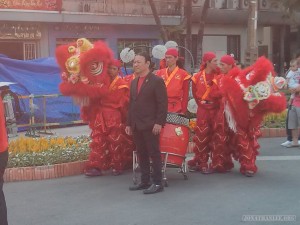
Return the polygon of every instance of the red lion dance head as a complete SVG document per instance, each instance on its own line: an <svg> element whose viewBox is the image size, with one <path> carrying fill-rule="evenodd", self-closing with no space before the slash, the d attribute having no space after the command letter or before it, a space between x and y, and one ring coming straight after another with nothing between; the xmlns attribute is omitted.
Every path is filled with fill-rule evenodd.
<svg viewBox="0 0 300 225"><path fill-rule="evenodd" d="M285 84L284 78L280 77L275 77L274 69L272 63L264 57L260 57L253 65L243 70L234 69L221 80L220 88L225 95L224 102L225 100L225 112L228 124L234 132L237 125L243 129L248 129L252 127L258 127L262 121L264 116L269 113L279 113L286 109L286 99L284 94L278 92Z"/></svg>
<svg viewBox="0 0 300 225"><path fill-rule="evenodd" d="M56 50L56 59L62 71L62 82L60 85L60 90L62 94L74 97L80 105L88 105L88 98L95 98L100 97L105 93L108 80L107 70L109 65L113 59L113 54L110 48L102 41L98 41L93 44L85 38L80 38L75 43L59 46Z"/></svg>

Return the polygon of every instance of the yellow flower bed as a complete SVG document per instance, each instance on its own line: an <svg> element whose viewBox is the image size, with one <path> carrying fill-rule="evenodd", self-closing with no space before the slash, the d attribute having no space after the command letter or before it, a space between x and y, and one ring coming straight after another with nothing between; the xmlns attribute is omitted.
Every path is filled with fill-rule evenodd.
<svg viewBox="0 0 300 225"><path fill-rule="evenodd" d="M274 128L283 128L285 127L287 114L287 110L286 110L281 113L271 113L265 116L263 122L263 127Z"/></svg>
<svg viewBox="0 0 300 225"><path fill-rule="evenodd" d="M19 138L11 141L9 145L9 152L14 153L22 153L37 152L41 152L58 147L64 148L73 146L76 144L76 140L74 138L70 137L65 137L67 138L61 137L47 138L43 137L39 138L35 138L23 137L23 136Z"/></svg>
<svg viewBox="0 0 300 225"><path fill-rule="evenodd" d="M31 166L52 165L61 163L79 161L86 160L88 156L89 150L90 138L87 136L82 136L78 137L44 137L36 138L24 137L20 137L14 140L10 141L9 148L9 156L8 167L24 167Z"/></svg>

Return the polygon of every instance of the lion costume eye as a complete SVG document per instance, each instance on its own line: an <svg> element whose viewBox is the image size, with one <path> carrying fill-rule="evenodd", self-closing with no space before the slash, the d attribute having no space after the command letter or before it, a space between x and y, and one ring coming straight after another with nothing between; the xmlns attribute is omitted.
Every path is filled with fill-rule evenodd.
<svg viewBox="0 0 300 225"><path fill-rule="evenodd" d="M96 62L92 62L89 67L92 75L96 76L100 75L103 71L103 62L98 62L94 61Z"/></svg>
<svg viewBox="0 0 300 225"><path fill-rule="evenodd" d="M73 73L78 74L80 71L79 60L78 56L73 56L71 57L67 60L66 65L65 63L67 69L69 73Z"/></svg>
<svg viewBox="0 0 300 225"><path fill-rule="evenodd" d="M75 53L76 51L76 50L75 46L69 46L68 48L68 52L71 53Z"/></svg>

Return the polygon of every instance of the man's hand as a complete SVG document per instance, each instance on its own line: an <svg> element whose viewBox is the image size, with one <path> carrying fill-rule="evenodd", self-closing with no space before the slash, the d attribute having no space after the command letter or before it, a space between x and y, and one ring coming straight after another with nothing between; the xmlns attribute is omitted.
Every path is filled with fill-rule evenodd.
<svg viewBox="0 0 300 225"><path fill-rule="evenodd" d="M152 131L153 134L156 135L160 134L162 127L161 125L157 124L155 124Z"/></svg>
<svg viewBox="0 0 300 225"><path fill-rule="evenodd" d="M126 134L131 136L132 134L132 130L130 126L126 126L125 131Z"/></svg>

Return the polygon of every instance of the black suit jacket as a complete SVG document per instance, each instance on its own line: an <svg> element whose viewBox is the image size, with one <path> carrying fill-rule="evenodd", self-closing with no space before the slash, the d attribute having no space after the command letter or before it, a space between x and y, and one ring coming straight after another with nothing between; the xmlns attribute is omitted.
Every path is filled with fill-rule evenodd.
<svg viewBox="0 0 300 225"><path fill-rule="evenodd" d="M164 125L166 121L168 104L167 93L166 87L163 79L157 76L150 72L146 77L138 94L137 91L138 77L133 80L131 84L130 93L129 109L128 112L127 125L134 129L141 130L152 129L155 124Z"/></svg>

